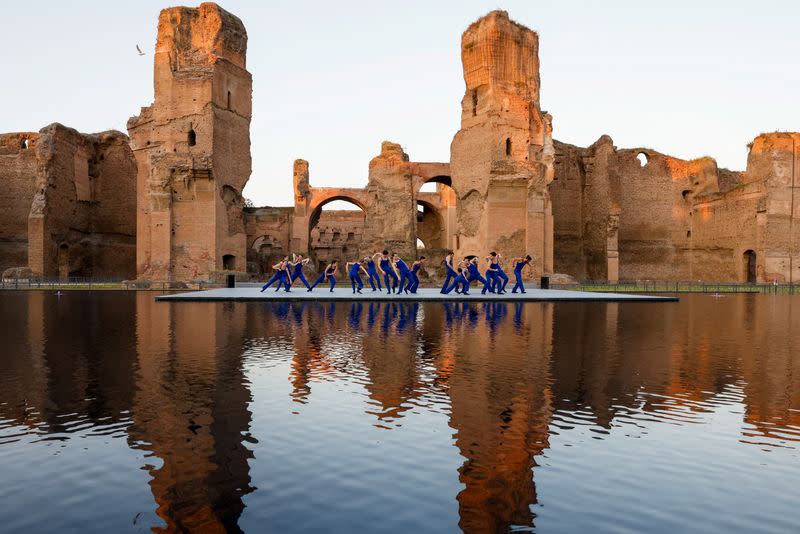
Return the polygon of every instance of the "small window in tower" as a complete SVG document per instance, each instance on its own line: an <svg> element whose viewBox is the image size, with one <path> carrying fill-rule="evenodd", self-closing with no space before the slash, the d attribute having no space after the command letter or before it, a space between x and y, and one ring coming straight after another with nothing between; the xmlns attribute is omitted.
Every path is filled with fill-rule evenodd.
<svg viewBox="0 0 800 534"><path fill-rule="evenodd" d="M505 150L506 156L510 156L511 154L512 147L512 143L510 138L507 138L506 141L505 146Z"/></svg>
<svg viewBox="0 0 800 534"><path fill-rule="evenodd" d="M227 93L227 109L230 110L231 108L231 93L229 90Z"/></svg>
<svg viewBox="0 0 800 534"><path fill-rule="evenodd" d="M196 134L194 130L190 129L188 133L187 141L189 146L195 146L196 144Z"/></svg>
<svg viewBox="0 0 800 534"><path fill-rule="evenodd" d="M30 144L29 140L27 139L22 139L21 142L21 149L25 150L29 148Z"/></svg>
<svg viewBox="0 0 800 534"><path fill-rule="evenodd" d="M478 97L477 90L473 90L472 93L472 116L476 116L477 114Z"/></svg>

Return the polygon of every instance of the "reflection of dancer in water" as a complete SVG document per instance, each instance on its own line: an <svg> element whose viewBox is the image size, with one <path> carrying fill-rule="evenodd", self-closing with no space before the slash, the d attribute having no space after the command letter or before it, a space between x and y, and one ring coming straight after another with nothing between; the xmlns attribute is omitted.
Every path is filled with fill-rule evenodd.
<svg viewBox="0 0 800 534"><path fill-rule="evenodd" d="M348 262L346 265L346 269L349 275L354 295L357 291L357 293L361 293L363 288L363 283L359 275L359 272L362 271L368 276L369 276L367 272L358 260L354 262Z"/></svg>
<svg viewBox="0 0 800 534"><path fill-rule="evenodd" d="M411 272L406 263L395 253L393 256L393 262L395 266L396 272L399 277L399 281L397 291L398 296L402 292L408 293L408 286L410 283L410 274Z"/></svg>
<svg viewBox="0 0 800 534"><path fill-rule="evenodd" d="M443 284L441 289L441 293L446 293L447 288L450 286L451 282L457 275L453 265L453 259L454 255L453 252L448 252L442 262L445 268L445 272L446 276Z"/></svg>
<svg viewBox="0 0 800 534"><path fill-rule="evenodd" d="M380 278L376 262L376 258L381 256L378 252L371 257L365 257L363 261L367 267L368 279L373 291L382 291L382 287Z"/></svg>
<svg viewBox="0 0 800 534"><path fill-rule="evenodd" d="M522 294L526 293L523 283L522 274L523 269L527 266L529 266L532 259L530 255L526 255L524 258L520 257L511 259L514 266L514 274L516 281L515 285L512 289L512 293L516 293L518 288Z"/></svg>
<svg viewBox="0 0 800 534"><path fill-rule="evenodd" d="M423 264L425 260L425 256L421 256L421 257L413 263L409 275L410 281L407 287L408 291L415 294L419 286L420 281L417 273Z"/></svg>
<svg viewBox="0 0 800 534"><path fill-rule="evenodd" d="M398 279L396 274L392 266L388 251L384 249L381 254L379 265L379 270L384 274L384 281L387 288L387 292L391 294L393 291L397 291ZM390 278L392 282L390 285Z"/></svg>
<svg viewBox="0 0 800 534"><path fill-rule="evenodd" d="M272 267L275 272L268 282L262 287L261 292L263 292L273 284L277 282L277 287L276 292L280 289L282 285L285 285L285 291L290 291L289 281L288 256L273 266Z"/></svg>
<svg viewBox="0 0 800 534"><path fill-rule="evenodd" d="M303 273L303 268L310 260L309 258L305 258L300 254L293 254L293 258L291 264L291 269L290 286L298 278L307 288L311 288L309 284Z"/></svg>
<svg viewBox="0 0 800 534"><path fill-rule="evenodd" d="M335 275L338 269L338 260L332 260L325 269L307 291L311 292L320 282L327 279L330 284L330 292L333 292L336 282Z"/></svg>

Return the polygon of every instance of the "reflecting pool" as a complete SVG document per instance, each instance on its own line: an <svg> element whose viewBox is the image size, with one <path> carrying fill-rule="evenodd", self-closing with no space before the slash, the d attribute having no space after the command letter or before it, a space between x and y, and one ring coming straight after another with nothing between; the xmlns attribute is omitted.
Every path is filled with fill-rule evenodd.
<svg viewBox="0 0 800 534"><path fill-rule="evenodd" d="M797 532L800 507L800 297L761 295L684 295L679 303L384 304L380 303L156 303L153 293L111 292L5 292L0 294L0 532L510 532Z"/></svg>

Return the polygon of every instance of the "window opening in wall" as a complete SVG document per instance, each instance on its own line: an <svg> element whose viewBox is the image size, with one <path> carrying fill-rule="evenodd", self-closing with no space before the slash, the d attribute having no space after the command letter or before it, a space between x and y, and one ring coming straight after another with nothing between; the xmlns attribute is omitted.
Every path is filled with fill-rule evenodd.
<svg viewBox="0 0 800 534"><path fill-rule="evenodd" d="M744 266L746 282L751 284L756 283L757 279L756 262L756 253L752 250L748 250L744 252L743 257Z"/></svg>
<svg viewBox="0 0 800 534"><path fill-rule="evenodd" d="M506 141L505 146L505 150L506 156L510 156L511 154L512 147L512 143L510 138L507 138Z"/></svg>
<svg viewBox="0 0 800 534"><path fill-rule="evenodd" d="M478 97L477 90L473 90L472 93L472 116L476 116L477 114Z"/></svg>
<svg viewBox="0 0 800 534"><path fill-rule="evenodd" d="M644 153L642 152L637 155L637 159L639 160L640 166L645 167L649 162L648 156Z"/></svg>
<svg viewBox="0 0 800 534"><path fill-rule="evenodd" d="M187 140L189 146L195 146L196 144L196 134L194 130L190 129L188 133Z"/></svg>
<svg viewBox="0 0 800 534"><path fill-rule="evenodd" d="M424 242L420 239L418 238L416 241L416 248L419 249L424 249L426 248Z"/></svg>
<svg viewBox="0 0 800 534"><path fill-rule="evenodd" d="M235 270L235 256L233 255L224 255L223 258L223 269L226 270Z"/></svg>
<svg viewBox="0 0 800 534"><path fill-rule="evenodd" d="M689 190L683 190L681 194L682 194L682 198L685 200L688 200L688 195L689 195L691 191Z"/></svg>
<svg viewBox="0 0 800 534"><path fill-rule="evenodd" d="M229 90L227 93L227 109L230 110L231 108L231 93Z"/></svg>
<svg viewBox="0 0 800 534"><path fill-rule="evenodd" d="M691 238L691 230L687 230L686 236L687 238Z"/></svg>
<svg viewBox="0 0 800 534"><path fill-rule="evenodd" d="M354 241L355 237L355 233L353 232L348 232L347 237L347 241Z"/></svg>
<svg viewBox="0 0 800 534"><path fill-rule="evenodd" d="M20 145L21 145L21 149L25 150L29 148L30 144L30 143L28 139L22 139Z"/></svg>

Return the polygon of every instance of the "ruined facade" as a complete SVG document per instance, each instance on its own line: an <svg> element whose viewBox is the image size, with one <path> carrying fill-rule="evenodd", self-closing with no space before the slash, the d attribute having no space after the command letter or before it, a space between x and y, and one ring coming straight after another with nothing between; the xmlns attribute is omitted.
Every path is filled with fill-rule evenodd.
<svg viewBox="0 0 800 534"><path fill-rule="evenodd" d="M795 229L800 207L796 198L799 133L761 134L753 143L745 172L722 170L711 157L686 162L646 148L619 149L607 135L586 149L552 140L552 117L541 109L537 33L511 20L505 11L493 11L470 25L461 37L461 53L465 90L461 103L461 127L452 140L449 162L413 162L398 143L383 141L379 154L369 162L367 185L362 188L315 187L311 183L308 161L295 160L293 172L294 206L284 207L246 207L242 192L251 172L249 129L252 103L252 77L246 69L247 33L241 20L212 3L164 9L160 14L154 65L154 102L128 121L129 138L118 132L86 135L55 124L39 132L0 135L0 196L6 208L0 216L0 268L25 267L39 276L85 275L181 282L212 279L221 270L261 277L278 258L293 252L311 255L314 268L332 259L349 260L387 248L411 259L422 254L431 257L425 273L433 278L441 274L439 259L448 248L460 256L497 251L506 258L531 254L534 276L561 272L579 279L612 280L630 279L797 282L800 275L800 244ZM324 206L340 199L354 204L360 211L327 211ZM422 190L425 183L436 183L436 191Z"/></svg>
<svg viewBox="0 0 800 534"><path fill-rule="evenodd" d="M747 168L743 173L719 168L711 157L688 161L664 155L649 149L617 149L607 135L587 149L556 142L556 179L551 187L555 216L556 270L584 279L633 280L639 279L755 282L759 281L798 282L799 243L795 227L798 203L796 196L799 134L774 133L761 135L752 142Z"/></svg>
<svg viewBox="0 0 800 534"><path fill-rule="evenodd" d="M551 136L551 116L541 111L539 103L540 82L539 78L538 37L536 33L510 20L504 11L494 11L471 25L463 34L461 47L466 91L462 101L461 128L451 144L451 164L454 188L458 196L458 238L455 248L458 256L475 253L484 254L494 249L508 258L528 253L534 258L533 265L535 273L552 272L552 216L547 186L553 180L553 148Z"/></svg>
<svg viewBox="0 0 800 534"><path fill-rule="evenodd" d="M251 173L249 129L252 98L252 80L245 63L247 35L242 21L214 4L205 3L196 8L177 7L163 10L160 14L154 68L155 102L127 123L138 168L137 189L137 272L139 277L166 280L198 279L222 269L244 270L246 261L245 236L242 214L244 203L241 192Z"/></svg>
<svg viewBox="0 0 800 534"><path fill-rule="evenodd" d="M33 273L50 277L83 276L129 278L135 276L135 183L136 169L126 135L113 131L96 134L82 134L58 124L51 124L37 133L29 132L0 135L0 200L4 209L0 213L0 271L27 266Z"/></svg>

